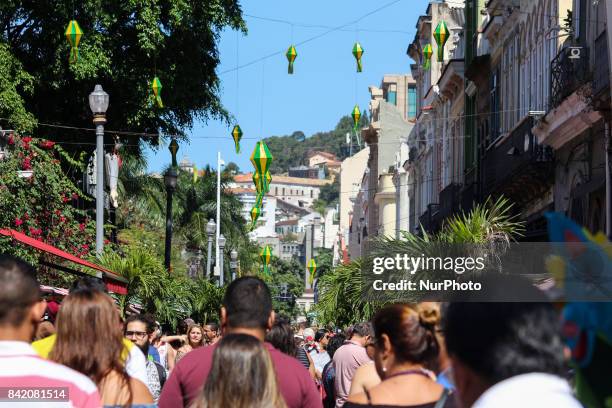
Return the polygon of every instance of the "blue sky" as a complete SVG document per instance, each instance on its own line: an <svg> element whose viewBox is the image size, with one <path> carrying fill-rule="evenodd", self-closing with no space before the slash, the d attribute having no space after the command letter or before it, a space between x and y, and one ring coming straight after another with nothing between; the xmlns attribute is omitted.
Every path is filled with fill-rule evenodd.
<svg viewBox="0 0 612 408"><path fill-rule="evenodd" d="M209 163L216 168L216 155L219 150L225 162L235 161L243 171L251 171L249 157L255 143L259 138L289 134L300 129L308 136L318 131L332 130L342 115L350 113L356 102L362 110L367 109L369 98L368 85L379 85L384 74L407 73L412 60L406 55L406 49L414 37L417 17L425 12L428 2L424 0L351 0L311 0L307 1L269 0L246 0L241 2L248 28L247 36L228 30L223 32L219 43L221 63L218 69L222 83L221 96L223 104L237 119L244 133L241 154L236 154L230 134L231 128L219 121L197 122L191 131L189 144L181 143L177 157L180 161L186 154L200 169ZM288 75L285 51L292 42L296 44L353 21L379 8L383 8L353 24L296 47L298 55L294 75ZM157 151L147 150L150 171L159 171L169 163L171 157L165 145ZM357 39L364 49L362 73L357 74L355 60L351 53L353 45ZM223 72L276 52L279 54L235 71ZM290 22L294 25L266 20L255 17Z"/></svg>

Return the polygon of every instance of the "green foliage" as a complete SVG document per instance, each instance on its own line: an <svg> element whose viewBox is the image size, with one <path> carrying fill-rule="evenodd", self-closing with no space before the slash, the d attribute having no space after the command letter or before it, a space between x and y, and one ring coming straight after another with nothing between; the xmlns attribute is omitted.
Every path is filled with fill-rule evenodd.
<svg viewBox="0 0 612 408"><path fill-rule="evenodd" d="M273 256L271 262L271 274L258 273L258 276L264 280L269 285L273 299L273 306L276 313L292 318L297 317L301 312L296 303L296 299L301 296L304 291L304 281L303 272L300 277L300 272L305 268L295 258L289 261L281 260L280 258Z"/></svg>
<svg viewBox="0 0 612 408"><path fill-rule="evenodd" d="M334 130L325 132L319 132L307 138L302 131L296 131L292 135L284 136L274 136L264 139L271 151L274 152L274 158L270 170L272 174L287 172L289 168L302 164L307 164L307 156L310 151L318 150L333 153L341 160L348 157L349 151L346 142L346 132L353 132L353 125L352 118L348 115L341 118ZM367 112L363 111L360 121L360 127L366 126L369 122ZM352 141L355 143L354 136Z"/></svg>
<svg viewBox="0 0 612 408"><path fill-rule="evenodd" d="M69 172L80 172L80 169L71 168L68 164L64 170L58 157L57 147L47 141L12 135L8 138L8 155L0 161L0 228L11 228L78 256L87 256L93 248L95 225L83 211L78 209L73 205L82 194L65 173L66 168ZM0 251L16 255L35 265L49 257L30 247L13 244L9 238L1 238L0 243ZM29 178L19 177L18 171L33 170L33 175ZM41 280L46 280L43 273Z"/></svg>
<svg viewBox="0 0 612 408"><path fill-rule="evenodd" d="M324 248L317 248L316 250L317 254L315 259L317 264L316 277L320 277L332 271L333 267L333 253L332 249Z"/></svg>
<svg viewBox="0 0 612 408"><path fill-rule="evenodd" d="M69 0L24 2L8 0L0 4L0 20L4 23L0 37L0 112L10 118L9 126L29 128L34 126L34 118L41 122L66 124L91 127L91 114L87 102L87 96L99 82L110 95L109 118L112 128L178 134L192 126L194 119L222 118L229 121L229 115L220 103L220 82L216 72L219 62L218 40L221 31L226 28L247 31L237 0L218 0L187 2L183 0L127 1L117 2L86 0L76 2ZM79 46L79 58L75 64L68 63L70 45L63 34L70 19L77 20L84 33ZM154 76L159 76L162 86L163 109L156 108L150 84ZM73 139L82 140L82 133L62 135L62 140Z"/></svg>
<svg viewBox="0 0 612 408"><path fill-rule="evenodd" d="M321 187L320 191L319 198L320 199L326 202L328 206L332 205L338 202L340 189L340 178L336 176L331 184L327 184Z"/></svg>
<svg viewBox="0 0 612 408"><path fill-rule="evenodd" d="M190 295L191 307L191 317L198 322L204 323L218 320L219 312L221 307L224 294L224 288L219 288L209 280L203 278L199 278L191 282L191 291Z"/></svg>

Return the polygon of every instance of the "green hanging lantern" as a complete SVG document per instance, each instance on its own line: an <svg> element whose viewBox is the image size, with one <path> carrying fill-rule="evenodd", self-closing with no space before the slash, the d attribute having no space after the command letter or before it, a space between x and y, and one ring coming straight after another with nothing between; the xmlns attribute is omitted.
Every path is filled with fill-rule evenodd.
<svg viewBox="0 0 612 408"><path fill-rule="evenodd" d="M431 44L427 44L423 49L422 54L423 52L423 68L425 69L429 69L430 67L430 61L432 54L433 53Z"/></svg>
<svg viewBox="0 0 612 408"><path fill-rule="evenodd" d="M255 206L261 209L262 209L263 204L263 200L264 194L265 193L261 192L256 195Z"/></svg>
<svg viewBox="0 0 612 408"><path fill-rule="evenodd" d="M256 224L258 219L261 214L261 209L255 205L250 211L251 221L251 230L255 229Z"/></svg>
<svg viewBox="0 0 612 408"><path fill-rule="evenodd" d="M437 50L437 61L442 62L444 58L444 47L450 35L450 33L445 22L446 21L441 20L436 27L434 31L434 38L438 47Z"/></svg>
<svg viewBox="0 0 612 408"><path fill-rule="evenodd" d="M353 47L353 48L352 52L356 60L357 64L357 72L362 72L362 64L361 59L364 52L363 48L359 42L356 42Z"/></svg>
<svg viewBox="0 0 612 408"><path fill-rule="evenodd" d="M77 21L72 19L69 23L65 32L66 37L71 47L69 61L71 64L77 62L79 54L78 46L81 39L83 33Z"/></svg>
<svg viewBox="0 0 612 408"><path fill-rule="evenodd" d="M288 49L286 53L286 56L289 63L288 68L288 74L293 74L294 70L294 62L297 56L297 52L295 47L293 46L295 45L291 45Z"/></svg>
<svg viewBox="0 0 612 408"><path fill-rule="evenodd" d="M264 185L265 189L265 193L269 193L270 189L270 185L272 180L272 177L270 171L268 170L265 175L265 181Z"/></svg>
<svg viewBox="0 0 612 408"><path fill-rule="evenodd" d="M239 125L237 124L233 127L232 133L232 137L235 143L235 145L236 153L240 153L240 141L242 137L243 133Z"/></svg>
<svg viewBox="0 0 612 408"><path fill-rule="evenodd" d="M265 175L269 168L273 159L273 157L270 152L266 144L262 141L258 141L256 144L250 159L257 172L261 175ZM263 184L265 188L265 183L263 183Z"/></svg>
<svg viewBox="0 0 612 408"><path fill-rule="evenodd" d="M309 277L309 282L311 286L313 285L314 281L314 279L317 267L316 262L314 258L311 258L308 264L308 269L310 274Z"/></svg>
<svg viewBox="0 0 612 408"><path fill-rule="evenodd" d="M252 176L253 182L255 186L256 190L257 193L261 193L263 190L263 185L260 173L257 171L255 171Z"/></svg>
<svg viewBox="0 0 612 408"><path fill-rule="evenodd" d="M263 270L264 274L270 274L270 270L269 266L272 254L272 250L271 249L267 244L266 247L264 247L260 253L260 258L262 262Z"/></svg>
<svg viewBox="0 0 612 408"><path fill-rule="evenodd" d="M361 115L360 109L358 105L356 104L353 109L351 115L353 119L354 125L354 130L357 131L359 124L359 122Z"/></svg>
<svg viewBox="0 0 612 408"><path fill-rule="evenodd" d="M164 108L161 96L162 85L158 77L155 77L152 82L151 86L154 94L157 105L160 108Z"/></svg>

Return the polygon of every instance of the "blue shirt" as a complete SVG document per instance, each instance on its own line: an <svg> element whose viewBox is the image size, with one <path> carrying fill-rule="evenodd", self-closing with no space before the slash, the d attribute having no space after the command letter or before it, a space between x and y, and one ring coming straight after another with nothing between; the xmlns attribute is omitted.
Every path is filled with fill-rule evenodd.
<svg viewBox="0 0 612 408"><path fill-rule="evenodd" d="M154 362L160 363L160 356L158 351L154 346L150 345L149 344L148 355L149 359L151 359L152 358Z"/></svg>

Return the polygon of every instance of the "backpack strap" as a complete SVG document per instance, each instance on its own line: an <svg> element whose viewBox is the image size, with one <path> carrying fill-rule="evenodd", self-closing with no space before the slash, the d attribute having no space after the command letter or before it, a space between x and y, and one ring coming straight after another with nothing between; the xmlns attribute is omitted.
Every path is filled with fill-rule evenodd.
<svg viewBox="0 0 612 408"><path fill-rule="evenodd" d="M450 393L450 391L446 388L444 388L442 393L439 399L436 403L434 407L435 408L443 408L447 400Z"/></svg>

